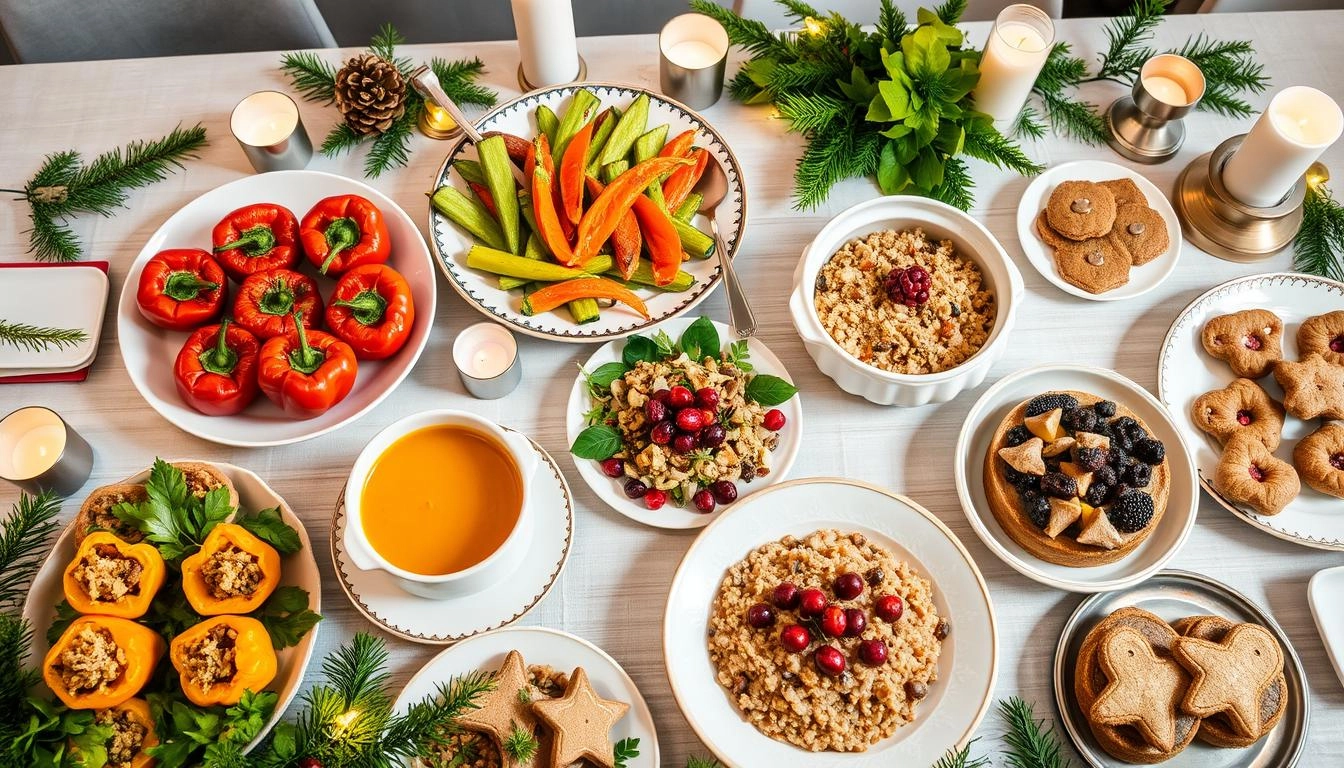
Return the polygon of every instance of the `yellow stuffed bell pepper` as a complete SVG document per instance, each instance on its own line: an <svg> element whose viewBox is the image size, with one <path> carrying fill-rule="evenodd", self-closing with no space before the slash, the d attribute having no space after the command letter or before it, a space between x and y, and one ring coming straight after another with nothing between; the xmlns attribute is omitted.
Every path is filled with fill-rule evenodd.
<svg viewBox="0 0 1344 768"><path fill-rule="evenodd" d="M191 606L197 613L207 616L250 613L260 607L278 586L281 576L280 555L275 549L241 526L222 522L210 532L197 553L182 562L183 590Z"/></svg>
<svg viewBox="0 0 1344 768"><path fill-rule="evenodd" d="M95 722L101 725L110 725L113 729L113 737L104 745L107 751L107 766L116 766L120 768L152 768L156 763L156 759L147 753L148 749L159 744L149 703L143 698L132 698L116 706L100 710L95 715Z"/></svg>
<svg viewBox="0 0 1344 768"><path fill-rule="evenodd" d="M189 701L200 706L237 704L246 690L261 692L277 674L277 660L269 634L261 622L247 616L218 616L206 619L184 631L171 641L170 658L179 675L182 689Z"/></svg>
<svg viewBox="0 0 1344 768"><path fill-rule="evenodd" d="M63 585L65 598L72 608L82 614L95 614L130 619L139 618L147 612L155 595L165 581L166 565L157 548L147 543L129 544L107 530L89 533L81 543L75 557L64 572Z"/></svg>
<svg viewBox="0 0 1344 768"><path fill-rule="evenodd" d="M116 706L135 696L146 684L165 648L164 640L154 630L127 619L105 616L83 616L74 621L47 653L42 670L44 682L71 709L102 709Z"/></svg>

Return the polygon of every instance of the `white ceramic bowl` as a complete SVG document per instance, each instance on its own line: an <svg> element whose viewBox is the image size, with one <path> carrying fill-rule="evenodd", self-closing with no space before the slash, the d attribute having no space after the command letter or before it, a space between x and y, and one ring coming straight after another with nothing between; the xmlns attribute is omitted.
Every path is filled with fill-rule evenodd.
<svg viewBox="0 0 1344 768"><path fill-rule="evenodd" d="M806 348L820 370L843 390L878 404L909 407L949 401L963 390L978 386L1004 351L1025 286L1020 273L993 235L985 227L965 213L949 205L926 198L910 196L887 196L863 202L842 212L829 221L805 249L794 276L794 290L790 300L790 314ZM816 279L823 265L850 240L887 229L902 230L920 227L932 240L950 239L959 254L977 263L996 299L996 316L993 328L984 346L962 365L938 373L917 375L892 373L858 361L837 344L822 326L813 303Z"/></svg>
<svg viewBox="0 0 1344 768"><path fill-rule="evenodd" d="M361 570L383 570L393 575L400 587L411 594L431 599L442 599L481 591L514 571L528 549L533 527L529 512L530 490L539 461L530 440L521 433L504 430L492 422L470 413L445 409L426 411L403 418L380 431L363 449L353 466L346 485L345 508L347 518L344 534L345 553L353 564ZM419 574L394 566L368 543L362 524L362 490L376 461L397 439L422 428L442 425L460 426L488 435L510 455L518 470L521 483L520 513L512 531L496 551L480 562L466 569L438 575Z"/></svg>

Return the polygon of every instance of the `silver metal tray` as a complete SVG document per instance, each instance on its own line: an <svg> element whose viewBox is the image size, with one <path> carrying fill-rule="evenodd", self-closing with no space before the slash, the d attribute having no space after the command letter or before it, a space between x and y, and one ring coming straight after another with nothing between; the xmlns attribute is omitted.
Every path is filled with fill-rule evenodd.
<svg viewBox="0 0 1344 768"><path fill-rule="evenodd" d="M1054 675L1055 700L1060 718L1078 753L1094 768L1120 768L1131 765L1106 753L1096 741L1073 695L1074 666L1083 640L1095 624L1119 608L1132 606L1147 610L1170 622L1190 615L1220 615L1232 621L1258 623L1269 629L1278 639L1284 651L1286 679L1290 701L1281 721L1267 736L1246 749L1216 748L1197 740L1162 766L1166 768L1289 768L1296 764L1304 748L1309 709L1308 691L1301 661L1287 636L1273 619L1240 593L1218 581L1200 574L1177 570L1164 570L1137 586L1128 589L1092 595L1083 600L1063 628L1055 654Z"/></svg>

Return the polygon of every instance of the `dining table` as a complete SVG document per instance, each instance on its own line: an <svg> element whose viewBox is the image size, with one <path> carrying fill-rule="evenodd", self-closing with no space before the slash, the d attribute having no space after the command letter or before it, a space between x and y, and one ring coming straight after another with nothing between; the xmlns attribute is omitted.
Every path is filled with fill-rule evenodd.
<svg viewBox="0 0 1344 768"><path fill-rule="evenodd" d="M45 405L59 412L95 448L95 467L83 491L127 477L161 457L229 462L255 471L286 499L308 530L322 577L322 620L305 687L321 679L318 661L358 632L379 632L343 594L327 550L335 506L357 454L380 429L412 413L437 408L463 409L527 434L554 456L568 480L574 504L574 532L568 565L549 595L516 623L562 629L591 641L612 655L635 681L654 715L663 765L682 767L690 755L710 755L679 710L665 671L664 654L695 653L695 648L663 648L664 609L670 583L696 532L644 527L609 508L580 480L568 451L564 413L575 375L596 347L518 336L523 383L503 399L479 400L468 395L453 364L451 346L459 330L484 318L441 278L431 336L418 364L392 394L356 421L320 439L263 449L216 445L181 431L147 407L135 390L119 353L115 306L133 258L167 217L200 194L254 172L229 130L229 111L243 96L262 89L292 90L279 68L282 51L217 55L1 66L0 88L7 117L0 124L0 172L7 187L21 186L49 153L73 148L88 158L125 142L200 123L208 129L209 145L165 180L132 192L125 210L73 220L87 258L110 262L111 293L96 360L86 382L0 385L0 414L27 404ZM759 338L780 358L799 387L804 417L800 451L788 477L847 477L903 493L936 514L965 545L985 577L997 619L999 662L994 699L1018 696L1034 704L1036 716L1058 722L1051 679L1056 643L1066 620L1084 597L1031 581L1001 561L975 536L953 486L954 446L965 416L982 391L1005 374L1043 363L1087 364L1114 370L1156 393L1159 345L1182 308L1214 285L1239 276L1292 269L1291 249L1250 264L1221 260L1186 242L1174 272L1152 292L1120 301L1093 302L1065 294L1029 266L1015 227L1019 199L1031 179L972 160L975 203L970 213L993 233L1024 274L1026 291L1006 350L982 385L945 403L915 408L881 407L841 391L809 358L787 312L799 252L834 214L881 193L870 178L843 181L816 210L797 210L792 197L793 169L804 143L768 105L743 105L726 94L702 116L722 134L740 162L749 201L748 225L735 265L755 309ZM1307 582L1318 570L1344 564L1344 552L1320 551L1273 537L1248 525L1203 494L1193 532L1168 567L1208 574L1250 597L1282 626L1305 667L1310 696L1309 726L1300 766L1339 765L1344 751L1344 692L1308 609ZM1313 85L1344 103L1344 10L1175 15L1162 22L1150 44L1157 49L1174 48L1196 34L1250 41L1273 86L1249 99L1258 111L1282 86ZM1106 160L1134 168L1168 194L1189 161L1249 127L1253 120L1200 111L1187 117L1188 139L1175 157L1161 165L1134 165L1109 150L1052 134L1023 144L1031 158L1046 166L1082 159ZM636 35L579 39L588 79L659 88L657 36ZM415 134L408 165L367 181L402 206L426 233L431 186L451 144ZM506 100L518 95L519 46L513 41L404 45L397 52L412 59L479 57L486 66L480 81ZM0 201L0 262L28 262L26 205ZM1104 19L1057 19L1056 36L1086 58L1105 50ZM386 635L395 689L443 649ZM298 100L304 124L317 145L339 116L333 106ZM362 179L362 150L335 157L315 154L308 168ZM978 730L978 751L995 754L1003 723L992 707ZM1101 107L1128 91L1122 84L1086 84L1082 94ZM718 290L698 311L727 321L724 294ZM1344 178L1343 141L1321 158ZM19 501L18 488L0 482L0 511ZM982 45L990 24L965 23L972 44ZM83 496L77 492L63 505L62 519L73 517ZM356 51L317 51L332 63ZM729 75L746 54L734 48Z"/></svg>

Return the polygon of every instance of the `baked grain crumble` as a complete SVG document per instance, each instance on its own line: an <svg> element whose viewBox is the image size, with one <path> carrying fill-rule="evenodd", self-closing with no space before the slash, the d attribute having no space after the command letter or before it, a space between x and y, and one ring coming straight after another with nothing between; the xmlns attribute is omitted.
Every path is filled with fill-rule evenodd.
<svg viewBox="0 0 1344 768"><path fill-rule="evenodd" d="M67 691L78 694L96 692L106 692L111 684L120 677L126 666L125 651L117 645L110 631L96 626L85 626L66 646L57 659L55 670Z"/></svg>
<svg viewBox="0 0 1344 768"><path fill-rule="evenodd" d="M142 565L136 559L122 556L115 546L110 544L95 545L77 566L71 574L91 601L115 603L128 595L139 594Z"/></svg>
<svg viewBox="0 0 1344 768"><path fill-rule="evenodd" d="M106 768L121 768L128 765L140 750L148 733L147 727L126 710L105 709L99 711L94 720L101 725L111 725L113 730L112 736L106 744L107 756Z"/></svg>
<svg viewBox="0 0 1344 768"><path fill-rule="evenodd" d="M238 635L237 631L222 624L213 627L201 638L186 648L185 672L190 683L204 690L209 690L214 684L230 682L236 673L236 652L235 645Z"/></svg>
<svg viewBox="0 0 1344 768"><path fill-rule="evenodd" d="M233 597L248 597L255 593L263 577L263 573L256 556L230 544L211 554L201 568L202 577L209 588L212 596L217 599L225 599Z"/></svg>

